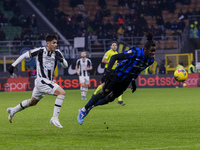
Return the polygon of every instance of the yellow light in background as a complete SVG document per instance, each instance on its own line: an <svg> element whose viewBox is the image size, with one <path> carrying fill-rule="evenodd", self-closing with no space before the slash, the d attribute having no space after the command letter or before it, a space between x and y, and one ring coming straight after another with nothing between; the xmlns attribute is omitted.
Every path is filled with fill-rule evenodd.
<svg viewBox="0 0 200 150"><path fill-rule="evenodd" d="M25 60L22 60L21 65L21 70L24 71L25 71Z"/></svg>
<svg viewBox="0 0 200 150"><path fill-rule="evenodd" d="M126 45L125 51L129 49L128 45L127 47Z"/></svg>
<svg viewBox="0 0 200 150"><path fill-rule="evenodd" d="M54 76L57 77L58 75L58 64L55 69Z"/></svg>
<svg viewBox="0 0 200 150"><path fill-rule="evenodd" d="M122 53L123 47L125 45L121 44L120 44L118 49L118 53Z"/></svg>

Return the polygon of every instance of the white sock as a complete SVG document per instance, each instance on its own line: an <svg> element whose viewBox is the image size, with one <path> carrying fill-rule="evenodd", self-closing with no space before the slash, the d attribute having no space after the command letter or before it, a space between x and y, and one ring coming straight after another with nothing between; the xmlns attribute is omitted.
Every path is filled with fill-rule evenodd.
<svg viewBox="0 0 200 150"><path fill-rule="evenodd" d="M81 96L85 96L85 94L84 87L81 86L80 88L81 92Z"/></svg>
<svg viewBox="0 0 200 150"><path fill-rule="evenodd" d="M55 101L54 112L53 113L53 117L57 117L58 118L62 104L65 97L65 95L58 95Z"/></svg>
<svg viewBox="0 0 200 150"><path fill-rule="evenodd" d="M21 103L16 106L12 108L14 112L15 113L16 113L28 107L29 107L29 103L30 99L26 100L25 100L21 102Z"/></svg>
<svg viewBox="0 0 200 150"><path fill-rule="evenodd" d="M85 97L86 97L88 89L89 88L83 88L83 92Z"/></svg>

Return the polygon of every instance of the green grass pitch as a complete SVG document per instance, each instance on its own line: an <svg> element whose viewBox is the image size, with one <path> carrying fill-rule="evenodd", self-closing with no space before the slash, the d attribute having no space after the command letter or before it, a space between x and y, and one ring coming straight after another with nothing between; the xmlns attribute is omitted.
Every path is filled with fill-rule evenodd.
<svg viewBox="0 0 200 150"><path fill-rule="evenodd" d="M78 109L88 102L84 100L80 100L80 90L66 90L66 97L62 106L59 118L64 128L63 129L59 129L50 124L50 118L52 117L55 98L54 96L46 95L35 107L31 107L16 114L13 120L13 123L9 123L7 118L8 116L7 107L12 107L20 103L22 100L27 99L31 96L31 92L22 92L0 93L0 150L85 150L129 150L133 149L138 150L200 150L200 88L164 88L160 89L156 88L148 89L138 89L133 95L129 88L123 95L123 101L127 104L124 106L117 105L117 100L107 105L97 107L91 110L91 111L85 119L83 125L78 124L77 119ZM95 89L89 89L87 97L89 99Z"/></svg>

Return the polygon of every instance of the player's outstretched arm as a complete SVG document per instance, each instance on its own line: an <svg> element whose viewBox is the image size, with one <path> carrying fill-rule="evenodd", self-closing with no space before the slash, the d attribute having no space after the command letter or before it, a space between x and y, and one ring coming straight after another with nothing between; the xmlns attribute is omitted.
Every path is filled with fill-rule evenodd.
<svg viewBox="0 0 200 150"><path fill-rule="evenodd" d="M7 71L12 75L14 71L15 66L20 63L20 62L26 58L30 58L30 55L28 50L27 52L23 54L16 59L14 63L13 63L9 66Z"/></svg>

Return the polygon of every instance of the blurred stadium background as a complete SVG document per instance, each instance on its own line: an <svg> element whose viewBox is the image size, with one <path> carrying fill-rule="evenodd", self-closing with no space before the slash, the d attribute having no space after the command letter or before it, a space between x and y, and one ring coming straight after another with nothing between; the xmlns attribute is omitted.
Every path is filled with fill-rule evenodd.
<svg viewBox="0 0 200 150"><path fill-rule="evenodd" d="M87 52L87 56L92 59L94 69L90 72L93 76L97 77L103 73L103 64L101 64L101 59L104 54L109 48L109 43L113 40L118 41L118 52L122 52L126 50L131 46L143 47L146 41L144 34L150 30L154 35L154 39L157 43L156 60L154 64L150 67L150 73L156 81L156 77L164 76L166 81L167 76L172 77L177 65L182 63L187 71L193 59L196 63L196 72L198 72L200 55L198 50L200 46L199 42L200 34L199 19L200 21L200 3L196 0L106 0L18 0L0 0L0 65L1 79L9 77L6 68L22 53L35 47L43 46L46 44L44 40L45 35L49 33L57 33L59 37L58 47L63 53L70 65L68 69L63 69L59 64L55 75L57 78L61 76L73 76L69 78L76 78L76 73L74 72L76 59L80 57L80 52L84 50ZM35 64L34 59L29 59L19 65L16 69L17 76L28 77L33 77L32 73L35 68ZM199 86L198 80L195 76L195 86ZM145 77L148 81L149 75ZM27 73L22 72L27 71Z"/></svg>
<svg viewBox="0 0 200 150"><path fill-rule="evenodd" d="M165 149L172 150L193 150L200 149L199 138L200 138L199 117L200 104L198 92L200 85L199 75L200 63L200 4L199 0L0 0L0 112L1 116L0 137L0 150L54 149L61 150L67 149L74 150L80 149L103 150L120 150L124 149L151 150ZM156 59L155 63L149 68L149 74L142 73L136 81L138 89L133 95L129 88L123 95L123 101L127 104L123 107L114 102L102 107L95 108L85 121L81 127L76 120L78 109L87 102L80 99L79 81L75 71L75 62L80 56L80 52L84 50L87 52L87 56L92 60L93 66L91 73L91 79L87 99L89 99L100 82L103 72L104 66L101 62L103 55L109 48L109 43L115 39L118 43L118 53L122 52L126 50L131 46L143 47L146 41L145 34L148 31L153 32L155 40L157 44ZM68 69L63 69L59 63L56 69L54 81L66 90L66 99L63 104L59 119L64 127L62 131L49 124L49 120L51 116L55 98L47 95L36 107L29 108L22 113L16 115L12 124L7 121L7 107L15 105L19 103L24 99L29 97L34 86L35 72L35 59L27 59L17 66L15 72L18 78L11 78L6 69L19 55L26 51L39 46L45 46L44 38L47 33L57 33L59 36L58 47L63 53L69 64ZM196 73L189 74L186 81L187 87L175 89L176 86L183 87L181 82L178 84L174 79L173 74L178 64L182 63L187 71L192 61L196 61Z"/></svg>

